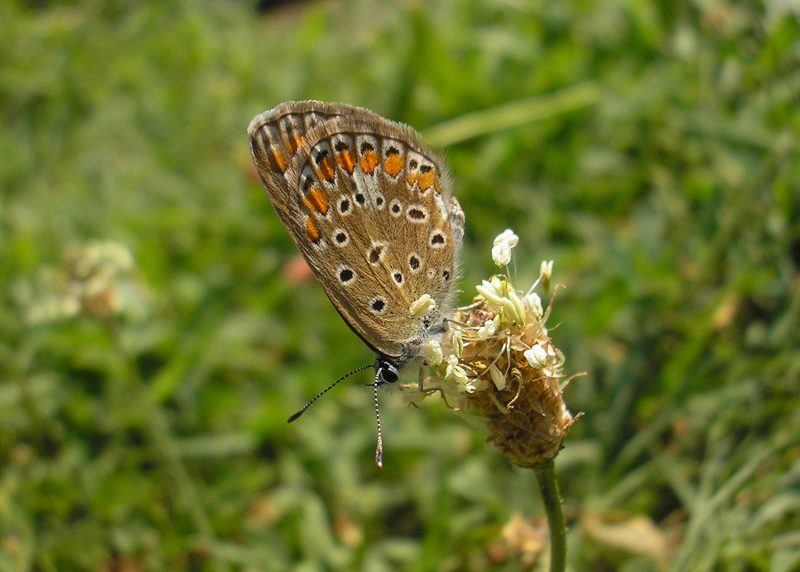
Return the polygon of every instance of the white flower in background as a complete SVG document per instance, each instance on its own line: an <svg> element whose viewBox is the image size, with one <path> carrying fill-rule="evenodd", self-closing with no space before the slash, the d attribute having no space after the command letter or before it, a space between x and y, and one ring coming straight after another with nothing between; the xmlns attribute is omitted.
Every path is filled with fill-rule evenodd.
<svg viewBox="0 0 800 572"><path fill-rule="evenodd" d="M107 241L91 241L65 251L63 264L58 269L42 268L37 280L18 288L20 300L27 309L27 316L30 324L39 324L71 318L80 315L93 318L104 319L124 315L131 317L143 316L147 305L147 294L144 286L138 278L133 257L129 249L122 243Z"/></svg>
<svg viewBox="0 0 800 572"><path fill-rule="evenodd" d="M495 238L492 249L492 259L497 266L506 266L510 263L511 257L511 249L517 245L519 238L512 230L507 229Z"/></svg>

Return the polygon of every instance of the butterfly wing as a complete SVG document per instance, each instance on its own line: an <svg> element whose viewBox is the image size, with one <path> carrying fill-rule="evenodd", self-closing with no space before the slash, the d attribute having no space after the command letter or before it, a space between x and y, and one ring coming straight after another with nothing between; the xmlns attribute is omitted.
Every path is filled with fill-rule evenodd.
<svg viewBox="0 0 800 572"><path fill-rule="evenodd" d="M338 312L358 335L378 353L394 358L399 364L416 355L419 345L431 332L442 328L442 313L450 307L463 232L463 214L455 198L450 196L449 181L442 162L422 145L418 134L409 127L385 119L367 110L342 105L305 102L301 106L265 117L271 122L253 120L250 132L254 158L272 203ZM290 130L280 125L295 114L309 127L300 135L290 161L279 161L280 153L288 150ZM416 319L408 312L412 303L426 293L437 303L437 312Z"/></svg>
<svg viewBox="0 0 800 572"><path fill-rule="evenodd" d="M285 175L291 165L294 155L303 143L306 133L318 124L338 116L357 114L364 117L375 116L371 111L353 106L317 101L289 101L281 104L254 117L248 128L253 159L262 182L279 217L297 243L292 227L292 222L298 215L291 210L296 206Z"/></svg>

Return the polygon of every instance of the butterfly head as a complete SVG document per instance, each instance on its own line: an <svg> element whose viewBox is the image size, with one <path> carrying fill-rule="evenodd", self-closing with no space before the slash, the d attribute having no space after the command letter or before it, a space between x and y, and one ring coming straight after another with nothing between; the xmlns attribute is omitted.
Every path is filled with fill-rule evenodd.
<svg viewBox="0 0 800 572"><path fill-rule="evenodd" d="M374 366L375 370L375 382L378 386L397 382L399 378L399 364L394 360L384 356L377 356Z"/></svg>

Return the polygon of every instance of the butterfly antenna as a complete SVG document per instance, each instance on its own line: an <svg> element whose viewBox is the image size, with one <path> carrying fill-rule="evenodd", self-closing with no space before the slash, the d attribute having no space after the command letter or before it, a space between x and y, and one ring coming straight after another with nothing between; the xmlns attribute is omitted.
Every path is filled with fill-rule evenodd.
<svg viewBox="0 0 800 572"><path fill-rule="evenodd" d="M381 424L379 412L378 373L376 372L375 380L373 384L375 413L377 426L377 441L375 457L377 467L382 469L382 457L383 453L382 434Z"/></svg>
<svg viewBox="0 0 800 572"><path fill-rule="evenodd" d="M371 367L374 367L373 364L368 364L355 369L342 376L330 385L321 391L311 399L304 404L302 408L288 418L288 423L291 423L301 416L312 404L345 379L353 375Z"/></svg>

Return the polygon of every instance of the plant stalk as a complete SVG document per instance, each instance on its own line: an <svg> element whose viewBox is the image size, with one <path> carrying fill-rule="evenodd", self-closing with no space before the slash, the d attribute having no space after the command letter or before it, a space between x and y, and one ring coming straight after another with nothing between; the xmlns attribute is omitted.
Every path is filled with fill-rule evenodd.
<svg viewBox="0 0 800 572"><path fill-rule="evenodd" d="M566 564L566 530L562 507L562 502L558 485L555 475L554 460L552 460L533 466L539 488L547 515L550 535L550 572L564 572Z"/></svg>

